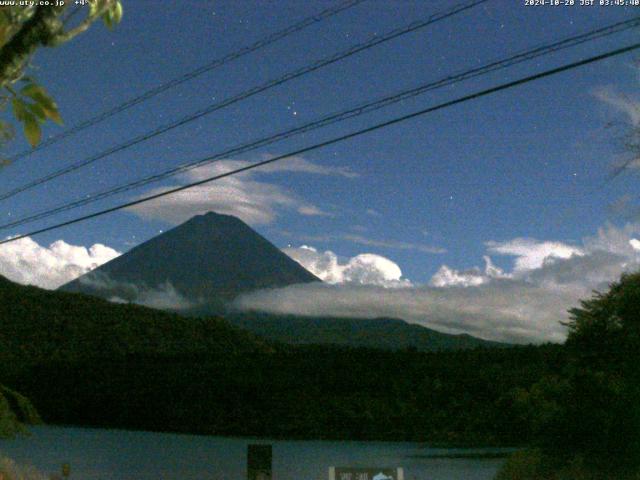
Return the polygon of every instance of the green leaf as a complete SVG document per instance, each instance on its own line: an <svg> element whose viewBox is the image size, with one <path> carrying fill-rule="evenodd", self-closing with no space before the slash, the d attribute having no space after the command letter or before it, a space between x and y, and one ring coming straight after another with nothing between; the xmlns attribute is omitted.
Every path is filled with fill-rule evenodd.
<svg viewBox="0 0 640 480"><path fill-rule="evenodd" d="M53 99L50 97L44 88L34 83L30 83L21 89L22 95L27 96L35 100L39 103L43 103L37 99L42 99L47 102L53 103Z"/></svg>
<svg viewBox="0 0 640 480"><path fill-rule="evenodd" d="M47 108L57 110L57 105L50 97L46 96L46 97L39 94L36 94L30 98L34 100L44 108Z"/></svg>
<svg viewBox="0 0 640 480"><path fill-rule="evenodd" d="M89 10L89 16L91 16L95 15L98 10L99 6L99 2L96 0L94 0L89 2L90 9Z"/></svg>
<svg viewBox="0 0 640 480"><path fill-rule="evenodd" d="M48 115L46 113L42 106L36 103L32 104L26 104L27 107L29 111L35 115L37 119L41 121L45 121Z"/></svg>
<svg viewBox="0 0 640 480"><path fill-rule="evenodd" d="M114 28L113 27L113 23L111 13L108 9L102 16L104 22L106 26L110 29Z"/></svg>
<svg viewBox="0 0 640 480"><path fill-rule="evenodd" d="M40 142L41 138L41 129L39 124L35 116L29 113L27 117L25 117L24 124L24 132L27 139L33 148Z"/></svg>
<svg viewBox="0 0 640 480"><path fill-rule="evenodd" d="M56 103L44 88L34 83L32 83L21 89L21 93L35 101L41 108L45 116L61 126L63 122Z"/></svg>
<svg viewBox="0 0 640 480"><path fill-rule="evenodd" d="M104 22L109 29L111 29L117 24L121 21L123 13L123 7L119 1L113 1L112 3L102 16Z"/></svg>
<svg viewBox="0 0 640 480"><path fill-rule="evenodd" d="M112 19L115 24L116 24L120 23L123 15L123 9L122 5L120 1L116 1L113 7L112 8Z"/></svg>
<svg viewBox="0 0 640 480"><path fill-rule="evenodd" d="M10 122L0 120L0 148L3 143L7 143L9 141L13 138L15 134L13 124L9 123Z"/></svg>
<svg viewBox="0 0 640 480"><path fill-rule="evenodd" d="M53 107L42 107L46 116L51 120L57 124L59 125L63 125L63 121L55 104L53 104Z"/></svg>
<svg viewBox="0 0 640 480"><path fill-rule="evenodd" d="M24 122L26 117L31 114L28 112L24 103L20 98L14 97L12 100L12 104L14 115L18 121Z"/></svg>

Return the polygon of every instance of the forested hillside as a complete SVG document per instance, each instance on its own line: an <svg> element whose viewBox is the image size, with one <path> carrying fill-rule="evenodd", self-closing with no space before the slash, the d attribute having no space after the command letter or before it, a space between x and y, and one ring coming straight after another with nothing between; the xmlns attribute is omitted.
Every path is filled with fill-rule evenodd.
<svg viewBox="0 0 640 480"><path fill-rule="evenodd" d="M128 355L150 353L161 355L200 354L242 354L271 349L266 343L255 336L230 325L220 318L187 318L174 314L135 305L117 304L86 295L62 292L53 292L34 287L21 286L0 277L0 364L3 369L41 362L86 360L95 357L115 359Z"/></svg>

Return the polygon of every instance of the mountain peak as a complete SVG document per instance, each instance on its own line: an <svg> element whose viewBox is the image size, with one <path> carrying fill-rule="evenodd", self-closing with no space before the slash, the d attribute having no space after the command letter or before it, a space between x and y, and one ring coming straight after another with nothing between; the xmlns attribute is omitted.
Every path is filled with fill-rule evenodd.
<svg viewBox="0 0 640 480"><path fill-rule="evenodd" d="M214 212L209 212L193 217L184 223L135 247L130 251L73 281L63 286L63 290L87 293L111 299L115 297L128 301L140 301L134 297L142 295L160 295L166 299L172 295L177 295L191 304L226 302L243 293L258 289L281 287L293 284L320 281L317 278L238 218Z"/></svg>
<svg viewBox="0 0 640 480"><path fill-rule="evenodd" d="M233 221L239 223L245 223L238 218L231 215L218 213L213 211L207 211L207 212L193 216L184 224L195 221L201 221L205 220L210 221L215 220L213 221L222 220Z"/></svg>

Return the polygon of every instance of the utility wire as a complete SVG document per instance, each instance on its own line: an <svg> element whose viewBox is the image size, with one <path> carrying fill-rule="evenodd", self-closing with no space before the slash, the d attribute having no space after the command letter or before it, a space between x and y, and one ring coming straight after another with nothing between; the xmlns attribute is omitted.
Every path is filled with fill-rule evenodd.
<svg viewBox="0 0 640 480"><path fill-rule="evenodd" d="M93 156L65 167L0 195L0 201L5 200L20 193L82 168L108 156L126 149L189 123L221 109L307 74L366 50L404 35L441 21L486 2L490 0L476 0L454 7L446 11L434 14L428 17L392 31L382 36L374 36L365 42L354 46L294 71L288 73L222 101L210 105L169 124L157 128L149 132L140 135Z"/></svg>
<svg viewBox="0 0 640 480"><path fill-rule="evenodd" d="M468 95L411 113L319 143L269 159L168 190L131 201L54 225L0 241L3 244L57 229L147 202L185 190L251 170L294 156L299 155L320 149L418 117L459 104L518 86L563 72L636 50L640 48L640 42L631 45L545 71L473 93Z"/></svg>
<svg viewBox="0 0 640 480"><path fill-rule="evenodd" d="M33 153L44 149L78 133L111 117L125 111L170 89L235 60L250 53L257 51L278 41L361 3L367 0L346 0L335 6L324 10L284 29L273 33L251 44L217 59L150 89L139 95L82 122L42 142L38 146L18 153L6 160L9 162L13 162L26 157ZM70 20L82 7L76 7L63 22Z"/></svg>
<svg viewBox="0 0 640 480"><path fill-rule="evenodd" d="M115 187L107 189L73 201L20 218L8 223L0 225L0 230L31 223L64 211L70 210L171 177L233 155L237 155L304 133L368 113L433 90L454 84L458 82L490 73L530 60L544 56L581 44L615 34L640 25L640 16L629 20L612 24L604 27L520 52L503 59L491 62L482 66L451 75L441 79L373 101L361 104L346 110L331 114L301 126L283 131L260 139L245 143L193 162L188 163Z"/></svg>

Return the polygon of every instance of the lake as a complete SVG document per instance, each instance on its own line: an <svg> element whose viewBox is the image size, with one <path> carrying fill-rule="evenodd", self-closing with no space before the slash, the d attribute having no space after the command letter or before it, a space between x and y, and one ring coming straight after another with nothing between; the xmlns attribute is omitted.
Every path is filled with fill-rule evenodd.
<svg viewBox="0 0 640 480"><path fill-rule="evenodd" d="M378 442L290 441L189 435L131 431L41 426L31 428L32 436L0 441L0 452L21 463L28 463L47 473L59 473L62 462L71 464L71 479L102 480L128 479L143 480L244 480L246 476L246 457L247 445L253 443L273 444L273 480L327 480L329 466L404 467L405 480L491 480L502 463L503 459L459 458L429 458L430 456L466 454L470 450L460 449L432 449L416 443ZM473 452L499 452L499 449L484 449Z"/></svg>

